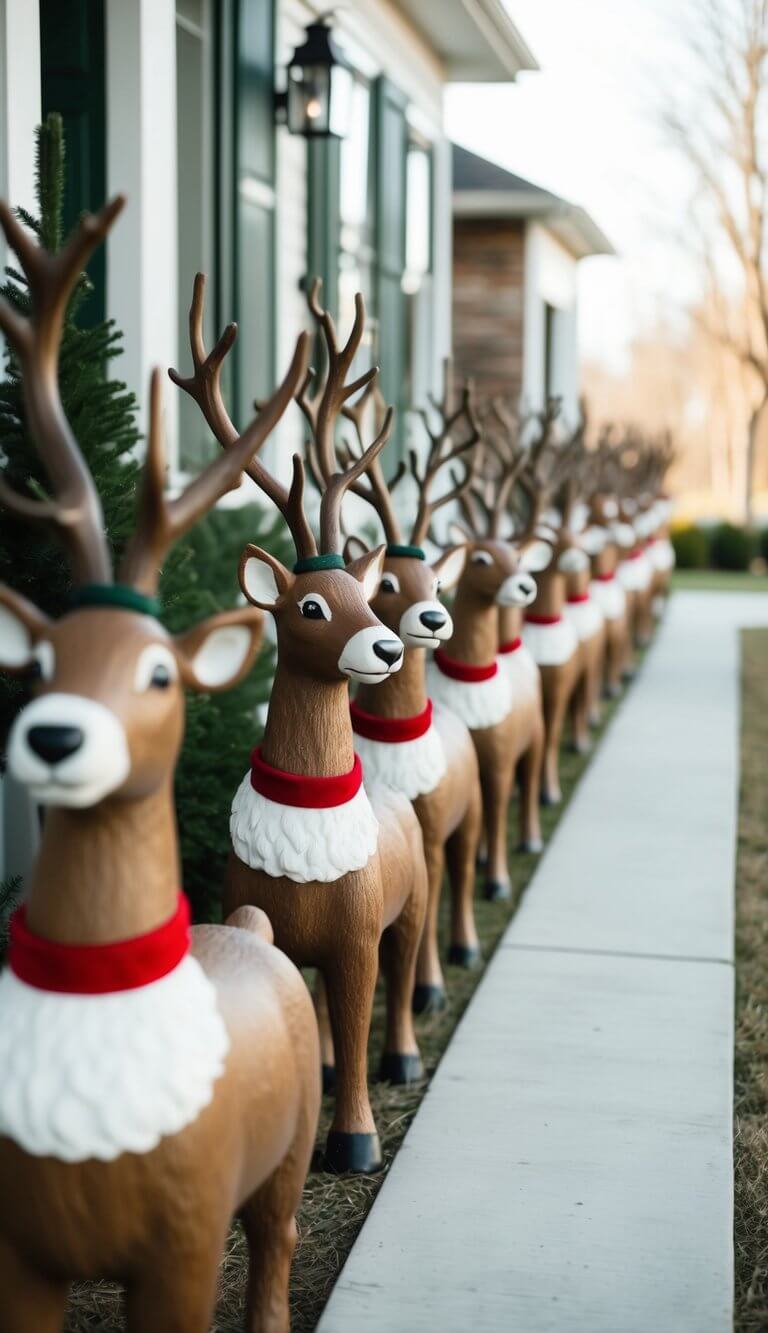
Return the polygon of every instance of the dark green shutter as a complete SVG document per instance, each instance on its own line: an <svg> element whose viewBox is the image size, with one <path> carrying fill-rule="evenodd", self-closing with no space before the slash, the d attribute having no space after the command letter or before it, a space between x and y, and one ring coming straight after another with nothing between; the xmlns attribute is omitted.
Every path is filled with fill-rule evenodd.
<svg viewBox="0 0 768 1333"><path fill-rule="evenodd" d="M65 134L66 172L64 211L65 233L73 226L82 212L100 209L106 198L105 85L105 40L103 0L40 0L41 83L42 115L57 111L62 115ZM106 276L105 248L100 246L87 266L94 290L81 308L80 319L88 327L105 318Z"/></svg>
<svg viewBox="0 0 768 1333"><path fill-rule="evenodd" d="M308 141L308 265L307 278L310 282L317 277L323 279L322 301L334 318L338 316L338 290L340 235L340 140L333 138Z"/></svg>
<svg viewBox="0 0 768 1333"><path fill-rule="evenodd" d="M407 125L405 111L406 99L399 89L385 78L379 78L375 85L376 151L376 315L379 326L379 346L377 358L381 367L381 387L387 402L394 405L397 413L394 440L398 449L402 448L404 437L404 412L409 405L405 402L406 370L406 307L402 284L405 262Z"/></svg>

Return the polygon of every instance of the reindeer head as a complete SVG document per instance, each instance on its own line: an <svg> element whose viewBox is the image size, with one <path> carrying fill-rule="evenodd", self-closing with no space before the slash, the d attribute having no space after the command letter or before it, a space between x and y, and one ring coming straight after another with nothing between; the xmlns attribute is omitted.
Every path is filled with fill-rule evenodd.
<svg viewBox="0 0 768 1333"><path fill-rule="evenodd" d="M237 683L249 669L261 642L262 616L249 606L215 615L177 637L171 637L160 623L156 594L160 564L169 547L238 482L244 466L282 414L303 374L307 348L300 341L288 376L259 418L259 428L228 454L218 458L173 501L165 499L160 380L156 371L152 379L148 446L137 526L114 579L99 498L64 414L58 391L58 357L63 318L69 296L90 254L107 233L124 202L117 198L97 215L85 217L65 247L54 256L37 246L1 204L0 221L29 281L31 308L26 320L0 301L0 325L20 362L27 416L52 484L53 498L42 500L18 494L0 480L0 500L17 514L54 523L69 551L75 580L71 610L55 621L8 588L0 588L0 665L8 671L34 677L33 698L17 717L9 738L9 768L39 802L78 808L93 806L111 795L131 800L145 797L170 780L183 733L184 687L206 691L225 689Z"/></svg>
<svg viewBox="0 0 768 1333"><path fill-rule="evenodd" d="M319 306L317 282L309 293L309 308L325 340L328 372L312 397L309 391L316 373L307 369L295 396L310 427L307 459L321 493L319 549L303 508L305 477L303 460L295 455L291 485L287 489L255 457L245 471L277 505L293 537L297 559L291 571L264 550L249 544L240 562L240 586L250 604L272 613L276 626L279 663L290 671L320 680L352 679L371 684L380 683L402 666L403 644L384 628L369 607L380 577L384 553L383 546L346 564L341 552L341 505L346 490L355 484L383 448L391 432L392 410L388 411L378 435L357 461L338 472L335 467L335 424L345 401L375 378L375 368L348 384L347 374L362 337L365 315L361 296L356 297L356 318L347 343L339 349L333 319ZM194 372L187 380L172 370L171 378L197 401L210 428L226 452L235 448L239 438L226 410L220 384L221 365L235 338L235 327L230 325L207 356L202 337L204 278L198 274L190 314L190 335Z"/></svg>

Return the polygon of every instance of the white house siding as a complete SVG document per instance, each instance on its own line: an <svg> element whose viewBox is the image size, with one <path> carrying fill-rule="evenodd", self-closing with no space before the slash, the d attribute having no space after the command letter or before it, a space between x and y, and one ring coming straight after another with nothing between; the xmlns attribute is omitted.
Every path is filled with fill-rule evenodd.
<svg viewBox="0 0 768 1333"><path fill-rule="evenodd" d="M526 229L525 250L525 282L523 396L535 409L543 404L545 393L545 306L550 305L556 310L552 387L555 395L562 397L564 418L570 422L574 421L578 408L578 354L577 261L559 241L539 222L529 222Z"/></svg>
<svg viewBox="0 0 768 1333"><path fill-rule="evenodd" d="M33 152L34 131L41 118L39 11L35 0L0 0L0 197L34 213L35 207L34 158ZM4 237L0 241L0 270L8 263Z"/></svg>

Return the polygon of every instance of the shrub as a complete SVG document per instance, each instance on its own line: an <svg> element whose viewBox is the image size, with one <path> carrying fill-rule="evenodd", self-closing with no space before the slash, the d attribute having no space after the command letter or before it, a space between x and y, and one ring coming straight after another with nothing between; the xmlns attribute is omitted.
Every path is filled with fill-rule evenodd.
<svg viewBox="0 0 768 1333"><path fill-rule="evenodd" d="M672 531L671 538L675 552L677 568L686 569L702 569L708 567L710 560L710 552L708 534L701 528L694 524Z"/></svg>
<svg viewBox="0 0 768 1333"><path fill-rule="evenodd" d="M711 544L711 559L713 567L717 569L735 571L745 571L749 569L750 564L756 553L756 540L754 534L744 528L728 523L722 523L714 529Z"/></svg>

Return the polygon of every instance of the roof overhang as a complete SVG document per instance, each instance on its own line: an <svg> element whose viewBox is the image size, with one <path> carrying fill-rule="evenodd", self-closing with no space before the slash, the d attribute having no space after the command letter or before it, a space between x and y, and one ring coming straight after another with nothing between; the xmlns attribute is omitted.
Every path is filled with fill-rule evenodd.
<svg viewBox="0 0 768 1333"><path fill-rule="evenodd" d="M466 190L453 192L453 212L455 217L474 218L507 218L511 220L536 221L548 229L577 260L596 255L615 255L616 251L609 240L587 212L581 207L555 197L542 199L542 192Z"/></svg>
<svg viewBox="0 0 768 1333"><path fill-rule="evenodd" d="M539 69L536 60L500 0L397 0L398 7L434 50L445 66L447 79L452 82L512 82L520 71Z"/></svg>

